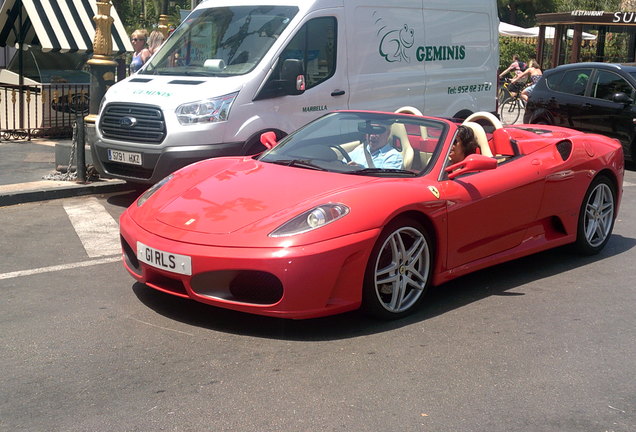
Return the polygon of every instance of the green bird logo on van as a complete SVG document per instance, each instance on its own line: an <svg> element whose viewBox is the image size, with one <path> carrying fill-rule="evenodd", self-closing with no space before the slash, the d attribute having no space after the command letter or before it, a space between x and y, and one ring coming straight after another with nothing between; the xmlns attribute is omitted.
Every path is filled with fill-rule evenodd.
<svg viewBox="0 0 636 432"><path fill-rule="evenodd" d="M409 27L406 23L401 28L387 31L382 37L380 42L379 51L380 55L388 62L402 62L400 61L410 62L410 58L407 54L406 50L412 47L414 43L414 29ZM378 31L378 35L382 34L387 27L383 27Z"/></svg>

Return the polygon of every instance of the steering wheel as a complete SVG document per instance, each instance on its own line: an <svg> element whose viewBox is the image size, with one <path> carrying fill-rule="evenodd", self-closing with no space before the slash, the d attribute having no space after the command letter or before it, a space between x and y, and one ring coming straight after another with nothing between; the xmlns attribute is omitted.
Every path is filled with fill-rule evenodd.
<svg viewBox="0 0 636 432"><path fill-rule="evenodd" d="M340 145L336 144L332 144L334 145L330 145L330 147L335 149L342 155L345 160L346 163L348 163L352 161L352 160L347 151L343 149Z"/></svg>
<svg viewBox="0 0 636 432"><path fill-rule="evenodd" d="M481 112L476 112L467 117L463 122L475 122L475 120L487 120L493 125L494 129L499 129L503 128L501 121L494 115L488 112L483 111Z"/></svg>

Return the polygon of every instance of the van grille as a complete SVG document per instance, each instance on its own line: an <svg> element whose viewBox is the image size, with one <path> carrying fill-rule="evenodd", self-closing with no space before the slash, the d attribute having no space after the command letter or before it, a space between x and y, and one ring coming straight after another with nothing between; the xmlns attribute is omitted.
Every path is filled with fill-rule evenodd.
<svg viewBox="0 0 636 432"><path fill-rule="evenodd" d="M163 114L160 108L148 105L126 104L109 104L104 109L100 119L99 125L100 131L104 137L124 141L151 143L159 144L163 141L166 135L166 128Z"/></svg>

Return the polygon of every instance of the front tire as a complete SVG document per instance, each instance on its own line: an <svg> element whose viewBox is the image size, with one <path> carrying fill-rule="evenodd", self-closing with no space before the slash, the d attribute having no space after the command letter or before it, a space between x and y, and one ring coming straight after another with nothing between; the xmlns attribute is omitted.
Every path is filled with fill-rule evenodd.
<svg viewBox="0 0 636 432"><path fill-rule="evenodd" d="M367 313L382 319L395 319L400 318L412 312L421 302L430 283L432 272L432 245L429 235L424 227L416 221L409 218L401 218L389 224L382 232L371 254L365 274L363 292L362 309Z"/></svg>
<svg viewBox="0 0 636 432"><path fill-rule="evenodd" d="M580 211L577 232L577 239L575 245L577 251L585 255L591 255L599 253L605 246L611 236L615 219L616 203L616 193L613 185L609 178L602 175L593 180L585 195Z"/></svg>
<svg viewBox="0 0 636 432"><path fill-rule="evenodd" d="M519 99L509 98L501 104L500 113L500 118L503 124L512 125L516 123L519 118L521 114L521 103Z"/></svg>

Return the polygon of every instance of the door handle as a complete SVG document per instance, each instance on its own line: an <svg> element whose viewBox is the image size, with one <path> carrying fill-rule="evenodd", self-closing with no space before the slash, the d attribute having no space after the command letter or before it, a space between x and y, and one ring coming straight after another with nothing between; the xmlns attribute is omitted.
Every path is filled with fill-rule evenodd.
<svg viewBox="0 0 636 432"><path fill-rule="evenodd" d="M345 94L345 91L343 90L334 90L331 94L331 96L341 96Z"/></svg>

